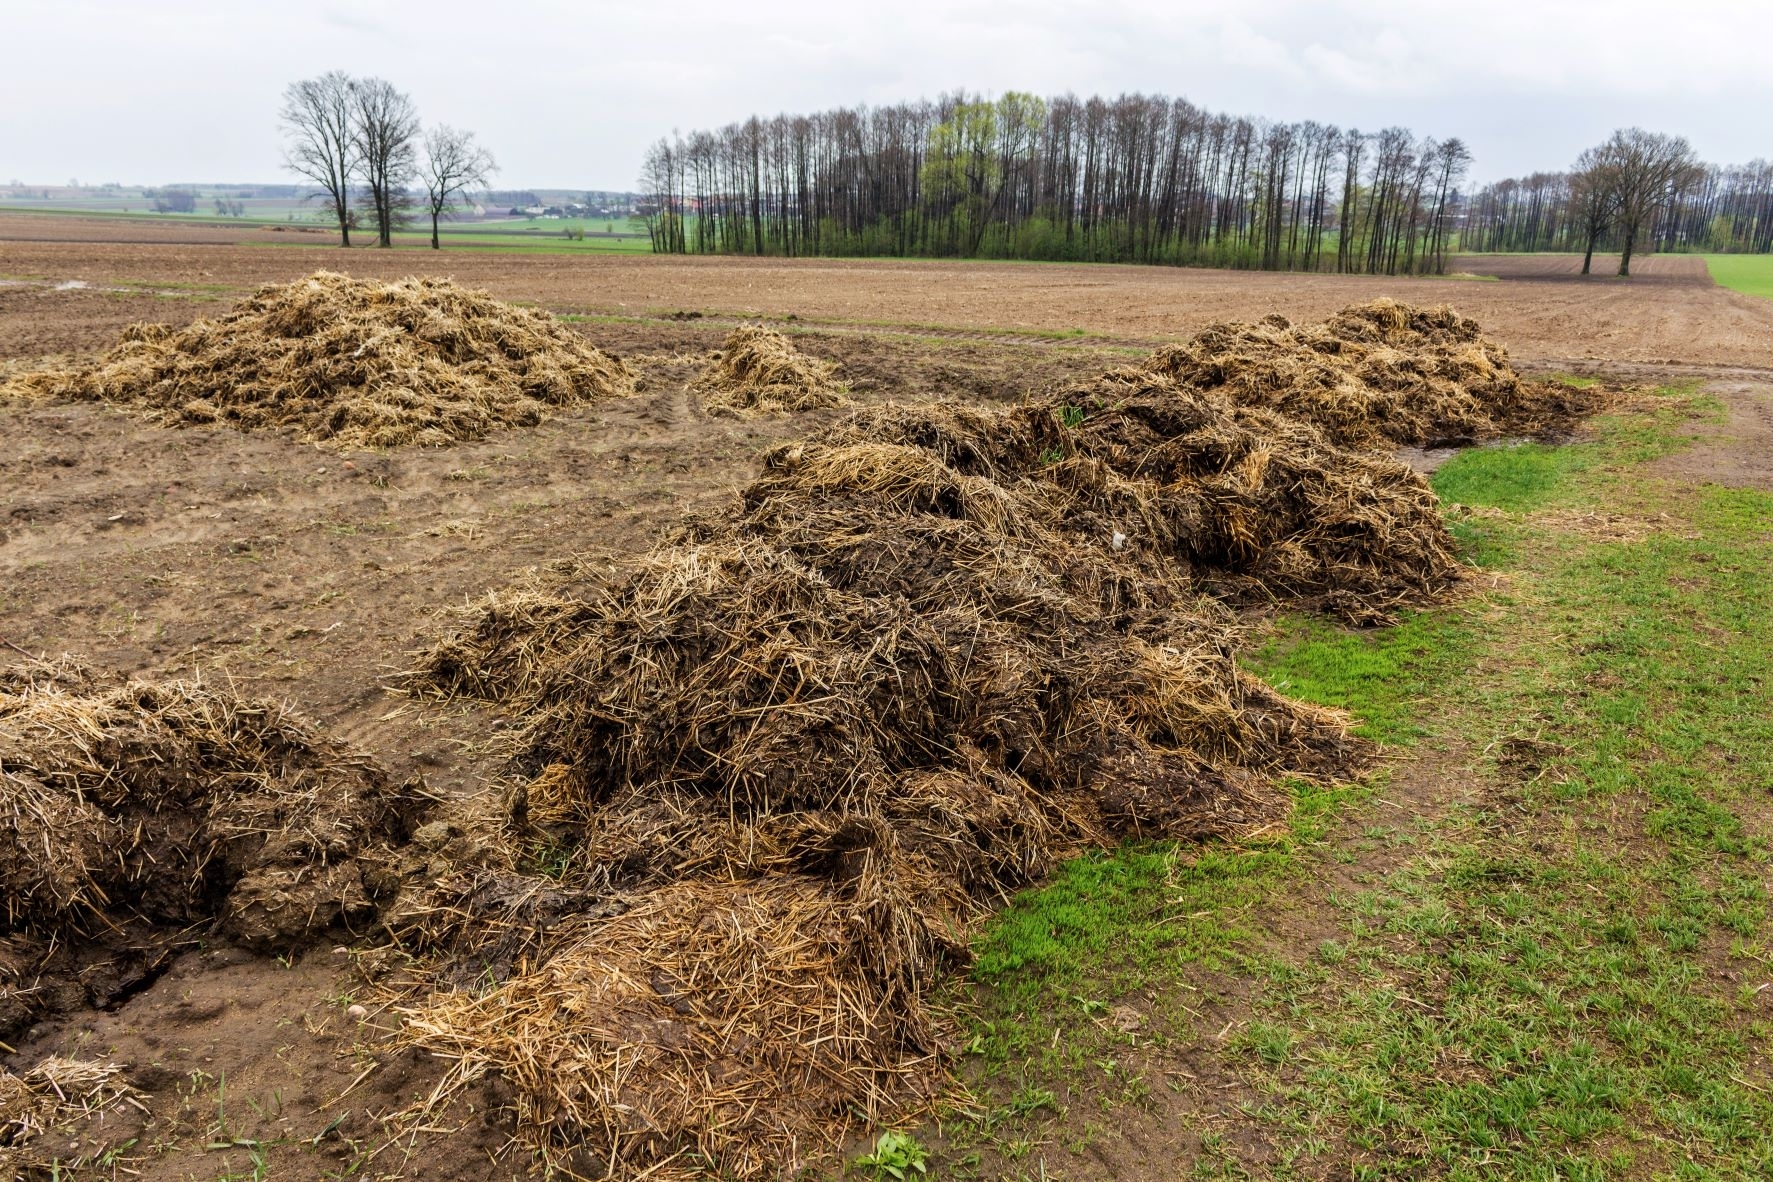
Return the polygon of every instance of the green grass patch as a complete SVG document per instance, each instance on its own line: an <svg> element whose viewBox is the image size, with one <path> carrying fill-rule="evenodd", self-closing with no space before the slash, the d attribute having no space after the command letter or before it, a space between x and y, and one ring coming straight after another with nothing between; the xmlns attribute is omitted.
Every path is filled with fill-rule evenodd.
<svg viewBox="0 0 1773 1182"><path fill-rule="evenodd" d="M1418 719L1419 703L1448 678L1463 675L1476 645L1472 622L1461 611L1445 608L1411 613L1393 628L1354 630L1309 614L1283 617L1266 640L1245 657L1245 665L1279 691L1295 698L1351 711L1357 721L1354 733L1388 744L1408 744L1426 733Z"/></svg>
<svg viewBox="0 0 1773 1182"><path fill-rule="evenodd" d="M1520 511L1554 503L1573 475L1592 467L1598 458L1596 448L1581 446L1549 446L1532 443L1494 445L1469 449L1451 458L1431 475L1431 484L1443 502Z"/></svg>
<svg viewBox="0 0 1773 1182"><path fill-rule="evenodd" d="M1707 267L1715 283L1729 289L1760 297L1773 298L1773 254L1713 254L1704 256Z"/></svg>
<svg viewBox="0 0 1773 1182"><path fill-rule="evenodd" d="M563 236L531 235L482 231L465 227L442 235L440 253L467 250L522 254L651 254L650 242L646 238L586 236L582 239L569 239ZM240 245L273 248L315 246L311 235L245 239ZM428 226L423 232L402 232L394 235L392 248L399 251L431 250ZM373 235L363 235L360 240L354 239L353 249L379 249L367 244L373 241Z"/></svg>
<svg viewBox="0 0 1773 1182"><path fill-rule="evenodd" d="M972 981L983 988L947 1000L963 1009L965 1047L981 1068L976 1082L984 1094L1004 1093L1033 1079L1064 1093L1094 1081L1100 1057L1128 1039L1097 1021L1110 1000L1161 982L1151 1000L1160 1017L1146 1036L1161 1040L1189 1029L1189 998L1167 988L1191 967L1226 968L1242 962L1236 946L1252 934L1243 918L1295 868L1297 850L1319 840L1345 808L1370 790L1362 785L1326 786L1295 783L1295 809L1288 825L1263 839L1240 844L1131 843L1116 850L1091 852L1062 864L1047 885L1018 894L975 943Z"/></svg>
<svg viewBox="0 0 1773 1182"><path fill-rule="evenodd" d="M1723 408L1714 398L1700 393L1695 382L1662 387L1656 391L1657 402L1646 410L1604 417L1596 423L1598 438L1592 442L1555 446L1533 443L1503 443L1463 450L1438 468L1429 481L1443 503L1501 509L1513 513L1569 504L1595 504L1618 500L1621 490L1617 476L1622 470L1666 456L1692 442L1694 420L1717 420Z"/></svg>
<svg viewBox="0 0 1773 1182"><path fill-rule="evenodd" d="M642 220L623 217L545 217L501 218L485 221L445 222L440 229L445 233L536 234L546 236L564 236L568 230L575 234L635 237L651 242Z"/></svg>
<svg viewBox="0 0 1773 1182"><path fill-rule="evenodd" d="M1018 894L975 942L972 981L981 986L966 1003L966 1039L981 1068L979 1085L991 1093L1035 1079L1058 1092L1099 1083L1100 1061L1121 1038L1092 1020L1091 1007L1158 983L1154 1004L1162 1017L1145 1038L1193 1037L1188 996L1168 988L1195 969L1234 970L1245 964L1240 946L1256 934L1247 917L1303 871L1302 853L1321 843L1350 807L1369 797L1384 773L1372 781L1345 785L1293 783L1293 814L1282 828L1245 843L1130 843L1116 850L1091 852L1061 865L1048 884ZM1359 631L1301 614L1275 620L1265 641L1245 656L1249 668L1292 696L1354 711L1359 734L1390 744L1407 745L1426 732L1412 717L1411 702L1466 668L1477 650L1478 632L1464 611L1451 608L1412 614L1393 629Z"/></svg>

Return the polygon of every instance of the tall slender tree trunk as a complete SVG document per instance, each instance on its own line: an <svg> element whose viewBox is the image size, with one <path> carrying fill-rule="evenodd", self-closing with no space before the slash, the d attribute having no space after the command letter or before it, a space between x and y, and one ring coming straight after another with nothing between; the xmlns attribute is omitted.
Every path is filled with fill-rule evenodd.
<svg viewBox="0 0 1773 1182"><path fill-rule="evenodd" d="M1618 275L1622 277L1629 277L1629 269L1636 231L1634 229L1627 232L1623 244L1621 259L1618 271Z"/></svg>

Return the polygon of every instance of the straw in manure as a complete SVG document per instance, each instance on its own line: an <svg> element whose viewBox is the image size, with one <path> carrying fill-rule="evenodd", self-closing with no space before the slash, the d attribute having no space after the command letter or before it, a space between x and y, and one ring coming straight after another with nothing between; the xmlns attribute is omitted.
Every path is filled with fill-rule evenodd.
<svg viewBox="0 0 1773 1182"><path fill-rule="evenodd" d="M245 429L289 430L299 439L342 447L441 446L540 421L550 409L633 394L635 377L623 362L600 351L544 312L516 306L441 278L412 278L388 284L320 270L293 283L263 287L222 318L199 320L182 329L144 322L126 329L118 345L97 363L13 376L2 389L12 396L99 400L142 408L155 421L175 425L221 423Z"/></svg>
<svg viewBox="0 0 1773 1182"><path fill-rule="evenodd" d="M806 476L787 470L791 454L828 463L826 448L887 445L917 448L960 480L1013 490L1024 514L1048 514L1071 534L1108 539L1192 577L1201 588L1239 601L1306 601L1356 623L1386 623L1402 608L1436 602L1456 586L1461 574L1435 495L1419 475L1389 457L1338 448L1311 426L1265 410L1236 406L1146 369L1118 369L1019 407L994 411L946 404L870 408L835 426L821 449L780 450L747 496L756 499L785 484L805 484Z"/></svg>
<svg viewBox="0 0 1773 1182"><path fill-rule="evenodd" d="M836 364L802 354L785 335L761 325L742 325L731 332L696 379L695 387L702 395L705 407L741 414L801 411L847 404L847 386L836 378Z"/></svg>
<svg viewBox="0 0 1773 1182"><path fill-rule="evenodd" d="M387 868L387 850L405 835L408 815L421 803L416 787L396 787L369 755L326 738L281 705L245 699L195 682L156 682L108 676L67 659L0 669L0 810L8 831L0 841L0 926L8 954L0 957L0 1018L11 1029L54 999L30 984L30 950L75 957L109 942L147 941L213 919L226 935L254 948L286 947L338 924L367 923L399 883Z"/></svg>
<svg viewBox="0 0 1773 1182"><path fill-rule="evenodd" d="M58 1126L108 1110L130 1098L134 1090L124 1081L124 1067L110 1062L50 1056L19 1075L0 1068L0 1175L21 1180L61 1178L80 1164L77 1154L68 1154L65 1140L58 1138L54 1148L35 1144L40 1137Z"/></svg>
<svg viewBox="0 0 1773 1182"><path fill-rule="evenodd" d="M773 448L728 512L688 523L649 552L617 565L561 562L457 615L410 676L415 691L492 697L523 723L509 741L506 840L546 852L549 882L525 887L522 854L439 885L430 898L437 993L408 1007L411 1037L457 1060L440 1096L493 1072L514 1084L521 1139L552 1165L609 1176L764 1178L818 1158L857 1120L896 1119L939 1086L944 1029L928 1001L931 981L965 960L968 937L983 917L1073 852L1134 836L1199 839L1248 833L1285 816L1284 776L1344 777L1372 756L1337 714L1289 700L1238 668L1239 625L1227 605L1260 601L1310 605L1365 624L1447 597L1462 576L1433 491L1403 463L1363 450L1410 406L1422 410L1401 432L1430 435L1459 420L1451 383L1476 349L1503 394L1515 387L1465 320L1377 305L1349 312L1314 337L1377 361L1362 371L1326 361L1317 387L1288 325L1261 325L1269 395L1245 397L1227 373L1121 368L1006 409L943 403L862 409L809 439ZM1525 411L1498 394L1482 423L1518 422ZM494 988L464 989L463 965L492 965ZM1396 376L1423 371L1428 398ZM424 906L411 929L427 943Z"/></svg>
<svg viewBox="0 0 1773 1182"><path fill-rule="evenodd" d="M1352 448L1462 445L1506 435L1530 435L1563 428L1594 409L1596 396L1559 384L1522 379L1510 363L1506 350L1471 320L1446 307L1420 308L1385 298L1346 308L1322 324L1296 325L1276 314L1255 323L1226 323L1207 328L1186 343L1162 347L1145 362L1145 367L1200 389L1219 392L1242 406L1271 409L1319 428L1334 444Z"/></svg>
<svg viewBox="0 0 1773 1182"><path fill-rule="evenodd" d="M848 1127L913 1107L939 1086L943 1029L927 998L936 977L965 960L968 935L985 915L1070 853L1133 835L1197 839L1246 833L1286 815L1282 776L1345 776L1371 756L1337 714L1288 700L1237 667L1238 624L1210 590L1227 579L1377 610L1439 594L1431 532L1412 516L1428 493L1408 469L1334 449L1309 427L1260 420L1150 373L1112 375L1057 402L998 412L946 406L863 411L816 439L775 449L728 514L697 522L622 565L564 563L456 618L456 627L420 658L415 690L492 695L524 722L511 741L508 840L548 851L550 882L522 892L520 863L460 877L435 894L439 992L408 1007L411 1037L457 1061L442 1095L494 1071L515 1086L521 1138L553 1164L614 1175L760 1177L828 1152ZM495 944L496 989L447 988ZM1384 575L1383 566L1427 562L1416 574Z"/></svg>

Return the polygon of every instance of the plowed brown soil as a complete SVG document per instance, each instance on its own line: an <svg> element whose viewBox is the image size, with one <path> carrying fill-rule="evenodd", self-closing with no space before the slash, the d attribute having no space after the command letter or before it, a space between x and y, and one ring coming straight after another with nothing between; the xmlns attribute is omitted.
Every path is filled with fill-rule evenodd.
<svg viewBox="0 0 1773 1182"><path fill-rule="evenodd" d="M61 241L45 241L44 218L0 214L0 277L88 283L88 290L54 294L89 310L108 295L92 288L126 286L165 293L155 302L229 300L259 285L324 268L391 280L418 271L437 271L506 299L529 300L556 311L639 317L694 311L731 318L794 316L813 322L841 321L852 329L922 326L989 334L996 330L1088 333L1139 345L1183 338L1218 320L1253 320L1278 309L1296 321L1321 320L1346 305L1386 295L1419 305L1450 303L1509 345L1517 359L1562 363L1586 359L1773 367L1773 303L1714 287L1698 257L1642 257L1633 264L1639 278L1627 283L1608 277L1617 260L1598 256L1593 277L1576 276L1580 261L1561 256L1473 256L1453 261L1453 271L1505 276L1498 280L1275 274L1129 266L884 260L697 258L355 250L310 244L315 236L233 231L245 244L224 243L228 231L193 228L184 233L215 236L205 243L118 242L119 223L58 218ZM0 308L0 356L95 349L109 337L69 325L59 303L8 295Z"/></svg>
<svg viewBox="0 0 1773 1182"><path fill-rule="evenodd" d="M1214 322L1279 312L1303 321L1385 294L1420 304L1446 302L1478 320L1531 370L1620 367L1638 381L1730 370L1718 393L1740 408L1712 466L1763 440L1765 394L1773 372L1773 304L1712 287L1697 259L1644 258L1632 282L1574 276L1570 260L1461 259L1457 269L1502 274L1498 281L1277 275L1120 267L925 262L737 260L333 249L307 235L0 215L0 367L49 355L93 356L136 319L179 323L223 312L253 288L327 268L384 279L429 272L585 319L578 327L598 346L630 359L645 382L639 394L477 442L437 450L343 453L223 428L165 429L100 404L0 405L0 641L32 653L67 651L122 673L231 679L243 693L289 699L333 735L368 748L398 777L420 772L443 795L483 791L494 767L480 745L504 724L495 709L416 704L383 691L384 680L437 628L431 610L507 583L516 570L572 553L590 557L640 550L686 511L714 509L749 477L766 447L813 431L841 411L747 420L707 417L689 388L701 359L743 318L767 317L804 352L837 363L857 402L946 396L998 402L1128 361ZM136 1135L125 1165L146 1179L253 1175L252 1151L230 1140L263 1140L271 1176L311 1177L356 1166L355 1176L502 1178L522 1175L522 1161L488 1159L508 1136L494 1088L457 1134L424 1134L409 1161L398 1146L366 1161L385 1136L377 1117L403 1105L439 1073L383 1041L384 1017L346 1018L365 985L346 957L323 947L282 964L211 946L104 1014L48 1021L15 1037L0 1063L28 1065L52 1051L127 1061L148 1110L75 1131L69 1157Z"/></svg>

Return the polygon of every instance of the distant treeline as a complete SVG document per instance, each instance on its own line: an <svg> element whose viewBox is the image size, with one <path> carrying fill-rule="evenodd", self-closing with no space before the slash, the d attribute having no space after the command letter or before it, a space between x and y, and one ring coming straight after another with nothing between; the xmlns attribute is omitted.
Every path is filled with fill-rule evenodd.
<svg viewBox="0 0 1773 1182"><path fill-rule="evenodd" d="M1740 166L1697 165L1670 178L1652 243L1656 251L1773 252L1773 163L1759 160ZM1585 175L1580 169L1569 172L1543 172L1486 185L1470 198L1462 246L1473 251L1572 251L1585 249L1589 228L1584 206ZM1618 250L1624 230L1611 223L1598 236L1598 246L1605 250Z"/></svg>
<svg viewBox="0 0 1773 1182"><path fill-rule="evenodd" d="M233 211L245 199L298 199L304 194L300 186L281 184L236 184L188 185L145 187L139 191L155 212L194 213L205 190L218 205ZM120 184L91 187L93 193L124 195L127 191ZM240 212L234 212L232 216L241 216Z"/></svg>
<svg viewBox="0 0 1773 1182"><path fill-rule="evenodd" d="M1401 127L1370 134L1312 122L1278 123L1205 111L1181 99L1143 95L1083 99L1010 93L992 102L958 92L930 101L758 119L659 141L646 158L641 184L655 251L777 255L865 255L1083 260L1385 273L1441 271L1452 234L1457 191L1471 157L1459 139L1420 139Z"/></svg>

